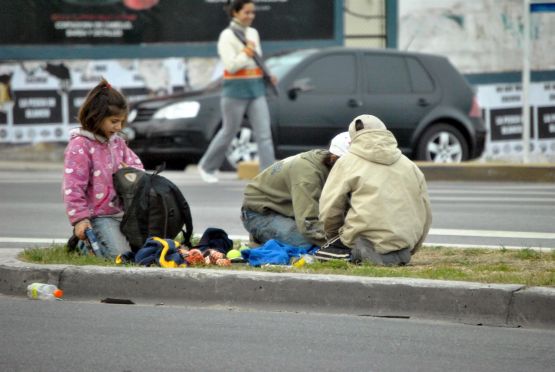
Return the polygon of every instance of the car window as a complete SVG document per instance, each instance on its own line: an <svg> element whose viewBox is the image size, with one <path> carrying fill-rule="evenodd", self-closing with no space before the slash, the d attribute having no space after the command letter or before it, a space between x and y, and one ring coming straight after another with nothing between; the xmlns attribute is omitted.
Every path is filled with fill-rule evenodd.
<svg viewBox="0 0 555 372"><path fill-rule="evenodd" d="M270 70L272 74L279 80L288 73L291 69L297 65L304 59L313 54L318 50L314 49L309 49L289 53L281 54L269 57L265 62L267 66Z"/></svg>
<svg viewBox="0 0 555 372"><path fill-rule="evenodd" d="M431 92L434 90L434 86L433 82L428 73L424 68L419 61L414 58L407 58L407 63L410 73L412 84L413 91L420 93Z"/></svg>
<svg viewBox="0 0 555 372"><path fill-rule="evenodd" d="M404 58L399 56L375 55L365 55L364 58L365 73L367 81L367 91L370 93L392 94L393 93L411 93L411 83L407 67Z"/></svg>
<svg viewBox="0 0 555 372"><path fill-rule="evenodd" d="M302 81L304 85L310 87L310 93L314 94L331 93L353 93L356 89L356 71L355 56L352 54L335 54L322 57L312 62L299 73L296 77L296 82Z"/></svg>

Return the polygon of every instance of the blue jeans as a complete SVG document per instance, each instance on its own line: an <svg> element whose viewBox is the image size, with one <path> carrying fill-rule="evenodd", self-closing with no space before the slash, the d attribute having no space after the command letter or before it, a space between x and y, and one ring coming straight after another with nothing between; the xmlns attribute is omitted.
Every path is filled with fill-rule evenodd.
<svg viewBox="0 0 555 372"><path fill-rule="evenodd" d="M274 239L286 244L293 246L306 248L314 245L302 235L298 230L294 219L274 212L270 212L262 214L246 209L242 209L241 219L245 228L256 242L263 244L270 239Z"/></svg>
<svg viewBox="0 0 555 372"><path fill-rule="evenodd" d="M96 217L91 220L92 227L98 241L103 258L104 257L108 259L113 259L118 255L123 254L131 250L129 243L123 234L120 229L121 218L115 217ZM78 247L82 253L87 253L87 248L83 241L79 241Z"/></svg>

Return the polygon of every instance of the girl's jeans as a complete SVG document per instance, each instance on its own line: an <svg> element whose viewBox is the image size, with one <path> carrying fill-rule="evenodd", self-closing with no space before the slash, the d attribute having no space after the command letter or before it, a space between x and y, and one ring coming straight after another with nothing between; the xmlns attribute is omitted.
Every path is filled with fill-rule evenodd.
<svg viewBox="0 0 555 372"><path fill-rule="evenodd" d="M91 220L92 227L98 241L103 258L104 257L108 259L113 259L117 256L125 253L131 250L129 243L123 234L120 229L121 217L96 217ZM83 254L87 254L88 250L83 241L79 241L78 247Z"/></svg>

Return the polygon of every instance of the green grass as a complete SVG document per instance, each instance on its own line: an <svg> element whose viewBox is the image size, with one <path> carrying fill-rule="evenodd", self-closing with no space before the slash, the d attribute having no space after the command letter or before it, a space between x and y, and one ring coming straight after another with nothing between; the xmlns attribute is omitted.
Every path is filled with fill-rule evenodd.
<svg viewBox="0 0 555 372"><path fill-rule="evenodd" d="M551 250L539 251L529 249L515 250L501 249L497 250L485 249L459 249L436 246L422 248L413 258L410 265L403 267L383 267L370 264L355 265L342 261L317 262L298 268L290 266L268 266L256 268L241 264L232 265L231 269L274 272L291 272L327 275L349 275L369 277L400 277L445 280L466 281L489 283L520 284L531 286L550 286L555 287L555 252ZM46 249L42 248L27 249L19 256L22 261L45 264L58 264L116 266L114 262L91 256L85 256L67 253L64 245L53 245ZM212 266L209 268L229 269ZM241 243L234 242L236 247Z"/></svg>

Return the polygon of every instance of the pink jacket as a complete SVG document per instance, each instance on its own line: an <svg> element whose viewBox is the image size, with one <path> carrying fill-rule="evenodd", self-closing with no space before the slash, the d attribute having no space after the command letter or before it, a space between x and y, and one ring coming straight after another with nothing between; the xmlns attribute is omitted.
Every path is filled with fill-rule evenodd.
<svg viewBox="0 0 555 372"><path fill-rule="evenodd" d="M122 138L114 134L109 140L82 129L75 129L70 134L70 139L65 151L64 172L62 188L63 198L70 223L74 225L82 219L103 216L122 214L122 207L113 185L112 174L122 167L122 161L132 168L144 169L141 161L135 153L130 149Z"/></svg>

